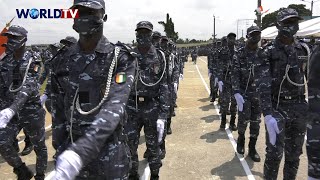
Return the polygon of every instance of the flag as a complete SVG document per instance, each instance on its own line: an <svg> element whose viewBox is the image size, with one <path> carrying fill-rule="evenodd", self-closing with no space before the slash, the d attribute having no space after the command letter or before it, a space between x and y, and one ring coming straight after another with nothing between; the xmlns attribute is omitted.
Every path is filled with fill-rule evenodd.
<svg viewBox="0 0 320 180"><path fill-rule="evenodd" d="M4 27L0 34L0 59L2 59L5 55L5 47L3 47L1 46L7 42L7 37L5 36L1 36L1 34L7 32L10 26L10 25L14 18L12 18L10 22L6 24L6 27Z"/></svg>
<svg viewBox="0 0 320 180"><path fill-rule="evenodd" d="M116 78L116 83L120 84L126 82L126 73L124 72L119 72L121 73L117 73Z"/></svg>

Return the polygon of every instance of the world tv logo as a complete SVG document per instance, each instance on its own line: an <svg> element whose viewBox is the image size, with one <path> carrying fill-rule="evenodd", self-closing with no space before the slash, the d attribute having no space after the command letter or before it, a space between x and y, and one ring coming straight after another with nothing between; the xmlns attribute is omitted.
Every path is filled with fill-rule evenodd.
<svg viewBox="0 0 320 180"><path fill-rule="evenodd" d="M29 17L32 19L74 19L79 18L79 14L78 9L39 9L34 8L30 9L16 9L16 12L19 19L24 18L26 18L25 19Z"/></svg>

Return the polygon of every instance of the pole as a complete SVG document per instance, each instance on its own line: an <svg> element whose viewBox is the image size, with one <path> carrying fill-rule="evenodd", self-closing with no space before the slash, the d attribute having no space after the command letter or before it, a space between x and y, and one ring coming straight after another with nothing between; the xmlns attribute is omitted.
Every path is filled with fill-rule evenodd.
<svg viewBox="0 0 320 180"><path fill-rule="evenodd" d="M214 30L213 34L213 38L214 42L216 38L215 27L215 16L213 16L214 18L214 27L213 31Z"/></svg>
<svg viewBox="0 0 320 180"><path fill-rule="evenodd" d="M311 3L311 20L313 16L313 7L314 1L312 0Z"/></svg>
<svg viewBox="0 0 320 180"><path fill-rule="evenodd" d="M261 28L261 13L258 13L257 16L257 26ZM261 4L261 0L258 0L258 8L260 8Z"/></svg>
<svg viewBox="0 0 320 180"><path fill-rule="evenodd" d="M239 40L238 32L238 28L239 18L237 21L237 37Z"/></svg>
<svg viewBox="0 0 320 180"><path fill-rule="evenodd" d="M243 37L243 28L242 30L242 39Z"/></svg>

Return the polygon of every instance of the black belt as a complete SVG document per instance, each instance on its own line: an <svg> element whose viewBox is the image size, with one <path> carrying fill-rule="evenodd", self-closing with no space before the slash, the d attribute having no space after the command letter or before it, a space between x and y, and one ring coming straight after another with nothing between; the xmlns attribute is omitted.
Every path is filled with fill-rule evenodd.
<svg viewBox="0 0 320 180"><path fill-rule="evenodd" d="M158 97L143 96L137 96L137 101L140 102L149 102L155 100L157 100Z"/></svg>
<svg viewBox="0 0 320 180"><path fill-rule="evenodd" d="M115 142L113 143L122 142L127 142L128 140L128 139L127 135L126 135L121 132L120 133L118 129L117 131L117 127L116 129L112 135L106 140L106 144L108 143ZM89 126L84 126L80 128L79 127L77 128L78 127L73 127L72 132L73 140L75 141L85 135L84 130L82 132L81 128L85 128ZM67 127L67 130L70 137L70 127Z"/></svg>
<svg viewBox="0 0 320 180"><path fill-rule="evenodd" d="M301 102L305 101L305 96L303 95L299 95L301 96L280 96L279 100L281 101L279 102ZM274 101L278 101L278 97L274 96L273 99Z"/></svg>

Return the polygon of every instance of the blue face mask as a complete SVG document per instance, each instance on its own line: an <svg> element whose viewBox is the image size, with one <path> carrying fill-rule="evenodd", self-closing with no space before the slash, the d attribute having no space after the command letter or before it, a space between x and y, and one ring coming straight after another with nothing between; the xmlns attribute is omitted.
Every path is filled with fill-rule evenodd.
<svg viewBox="0 0 320 180"><path fill-rule="evenodd" d="M136 40L137 42L139 47L150 47L152 44L152 39L151 34L137 34L136 36Z"/></svg>
<svg viewBox="0 0 320 180"><path fill-rule="evenodd" d="M296 34L299 29L299 25L297 22L296 24L284 25L279 25L278 27L279 31L279 35L280 34L287 37L291 38Z"/></svg>
<svg viewBox="0 0 320 180"><path fill-rule="evenodd" d="M24 43L28 40L27 39L25 36L24 38L17 40L19 39L9 38L7 43L4 45L6 48L5 53L6 51L6 54L12 53L17 50L24 45L26 44Z"/></svg>
<svg viewBox="0 0 320 180"><path fill-rule="evenodd" d="M103 19L100 18L96 16L90 15L86 15L88 16L83 16L76 19L74 19L73 29L77 32L82 35L91 35L102 30L103 28Z"/></svg>

